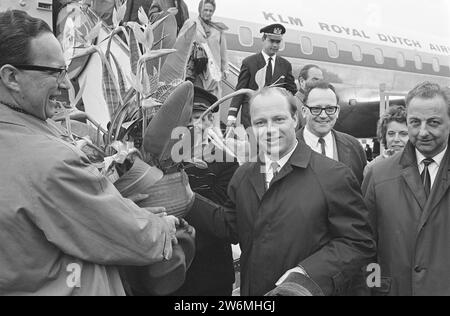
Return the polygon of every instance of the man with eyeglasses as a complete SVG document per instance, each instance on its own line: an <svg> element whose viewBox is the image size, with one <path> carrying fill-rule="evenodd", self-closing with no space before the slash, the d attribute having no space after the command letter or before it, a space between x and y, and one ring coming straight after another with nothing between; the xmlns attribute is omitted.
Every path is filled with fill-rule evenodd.
<svg viewBox="0 0 450 316"><path fill-rule="evenodd" d="M298 137L303 140L315 151L331 159L341 162L349 167L356 177L360 184L362 184L364 167L367 165L367 159L363 148L357 139L347 134L339 132L333 129L339 116L340 108L338 104L339 98L333 85L323 80L319 80L307 86L302 113L306 121L306 126L297 133Z"/></svg>
<svg viewBox="0 0 450 316"><path fill-rule="evenodd" d="M23 12L14 10L0 13L0 158L2 164L0 178L0 295L107 295L124 295L125 291L117 266L144 266L171 259L173 251L172 243L176 243L175 233L178 222L177 218L165 216L163 208L141 209L130 200L124 199L111 183L89 162L86 156L73 145L61 140L61 132L49 118L54 115L57 107L56 99L66 87L66 68L61 46L46 23ZM160 217L151 212L161 212Z"/></svg>

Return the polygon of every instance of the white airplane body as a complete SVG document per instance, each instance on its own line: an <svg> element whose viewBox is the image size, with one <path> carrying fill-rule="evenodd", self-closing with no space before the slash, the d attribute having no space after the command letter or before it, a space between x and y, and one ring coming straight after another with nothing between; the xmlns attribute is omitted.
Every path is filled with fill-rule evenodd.
<svg viewBox="0 0 450 316"><path fill-rule="evenodd" d="M336 12L336 19L330 20L322 17L320 13L327 10L310 1L288 0L274 0L251 1L227 0L217 4L214 20L225 23L229 28L226 34L229 52L228 57L231 64L239 68L244 58L260 51L262 47L260 29L267 24L282 23L287 29L279 54L289 60L293 66L294 76L297 78L302 67L308 64L316 64L324 70L325 79L335 84L340 95L342 111L336 128L360 138L371 138L376 136L376 124L380 111L380 84L384 85L387 91L403 95L419 83L425 81L431 81L450 87L450 41L433 35L402 30L386 25L382 28L352 25L352 12ZM198 0L185 0L189 7L191 18L198 17ZM398 100L405 98L397 96ZM354 106L349 106L351 100ZM408 14L406 7L404 14Z"/></svg>

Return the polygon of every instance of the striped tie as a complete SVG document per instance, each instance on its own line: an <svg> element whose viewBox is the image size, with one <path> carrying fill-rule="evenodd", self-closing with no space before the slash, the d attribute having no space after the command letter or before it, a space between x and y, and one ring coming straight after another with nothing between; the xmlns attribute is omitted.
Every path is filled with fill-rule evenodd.
<svg viewBox="0 0 450 316"><path fill-rule="evenodd" d="M322 138L319 138L319 144L321 145L321 149L322 155L326 156L325 142L324 138L320 137Z"/></svg>

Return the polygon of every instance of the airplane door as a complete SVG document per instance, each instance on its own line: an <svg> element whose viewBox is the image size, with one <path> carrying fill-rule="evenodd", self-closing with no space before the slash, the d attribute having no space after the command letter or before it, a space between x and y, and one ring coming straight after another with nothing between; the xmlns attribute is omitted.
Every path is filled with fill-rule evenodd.
<svg viewBox="0 0 450 316"><path fill-rule="evenodd" d="M47 22L51 26L53 25L52 20L52 11L53 9L52 0L0 0L0 11L5 11L9 9L22 10L26 12L30 15L34 17L40 18Z"/></svg>

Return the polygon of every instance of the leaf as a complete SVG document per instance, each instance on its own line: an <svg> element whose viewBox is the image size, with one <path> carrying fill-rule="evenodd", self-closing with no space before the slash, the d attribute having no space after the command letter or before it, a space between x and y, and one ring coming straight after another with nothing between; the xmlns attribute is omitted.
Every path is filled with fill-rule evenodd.
<svg viewBox="0 0 450 316"><path fill-rule="evenodd" d="M96 50L100 57L102 61L102 89L105 100L107 104L110 116L113 117L115 112L119 107L122 102L122 100L119 94L119 90L116 78L112 70L111 65L99 47L95 47Z"/></svg>
<svg viewBox="0 0 450 316"><path fill-rule="evenodd" d="M130 50L130 61L131 69L133 74L136 75L137 71L137 67L140 56L140 51L136 38L134 31L135 30L130 30L130 40L129 44Z"/></svg>
<svg viewBox="0 0 450 316"><path fill-rule="evenodd" d="M137 41L139 42L137 43L143 44L145 41L144 32L142 30L141 26L140 26L136 23L137 24L133 24L133 31Z"/></svg>
<svg viewBox="0 0 450 316"><path fill-rule="evenodd" d="M267 70L267 65L266 65L255 74L255 81L258 86L258 91L262 90L265 86L265 78Z"/></svg>
<svg viewBox="0 0 450 316"><path fill-rule="evenodd" d="M92 29L84 38L87 43L93 43L97 38L99 35L102 25L102 24L100 21L99 23L95 25Z"/></svg>
<svg viewBox="0 0 450 316"><path fill-rule="evenodd" d="M127 6L127 4L125 0L124 4L119 7L118 12L117 19L118 17L119 24L124 20L126 12Z"/></svg>
<svg viewBox="0 0 450 316"><path fill-rule="evenodd" d="M189 123L192 112L194 91L192 82L184 82L173 92L152 120L151 120L145 133L144 142L145 151L149 153L161 161L170 160L172 147L178 140L171 140L172 132L175 128L185 126Z"/></svg>
<svg viewBox="0 0 450 316"><path fill-rule="evenodd" d="M80 58L91 55L96 52L96 48L93 46L91 46L84 49L84 50L74 55L71 59L72 60L76 60L74 59Z"/></svg>
<svg viewBox="0 0 450 316"><path fill-rule="evenodd" d="M117 9L115 8L114 7L113 12L112 20L114 28L117 28L118 27L120 22L119 22Z"/></svg>
<svg viewBox="0 0 450 316"><path fill-rule="evenodd" d="M154 36L153 29L152 25L149 24L146 28L144 32L144 43L143 43L147 53L150 49L151 51L153 46L154 40Z"/></svg>
<svg viewBox="0 0 450 316"><path fill-rule="evenodd" d="M160 23L155 26L155 23L153 26L154 42L151 50L168 49L173 48L176 42L177 34L177 24L175 16L170 15ZM166 60L166 57L163 57L158 60L156 60L150 63L149 64L150 69L156 68L159 73Z"/></svg>
<svg viewBox="0 0 450 316"><path fill-rule="evenodd" d="M121 67L117 59L114 54L111 53L111 55L115 64L117 72L118 78L119 87L121 96L122 96L122 100L125 96L126 92L126 86L123 72Z"/></svg>
<svg viewBox="0 0 450 316"><path fill-rule="evenodd" d="M175 50L173 49L164 49L162 50L154 51L150 51L142 56L139 61L138 63L137 72L137 77L136 82L138 86L138 91L143 91L142 82L145 79L144 76L148 76L147 72L147 68L145 66L147 62L175 52ZM150 96L144 94L145 98L146 97Z"/></svg>
<svg viewBox="0 0 450 316"><path fill-rule="evenodd" d="M161 68L160 75L160 81L168 83L172 82L176 80L185 80L186 68L191 52L191 48L193 44L194 38L196 34L196 21L188 20L184 25L176 41L174 48L177 52L168 56L165 62Z"/></svg>
<svg viewBox="0 0 450 316"><path fill-rule="evenodd" d="M148 17L145 11L142 6L141 6L138 11L138 18L141 24L146 26L151 23L150 22Z"/></svg>

